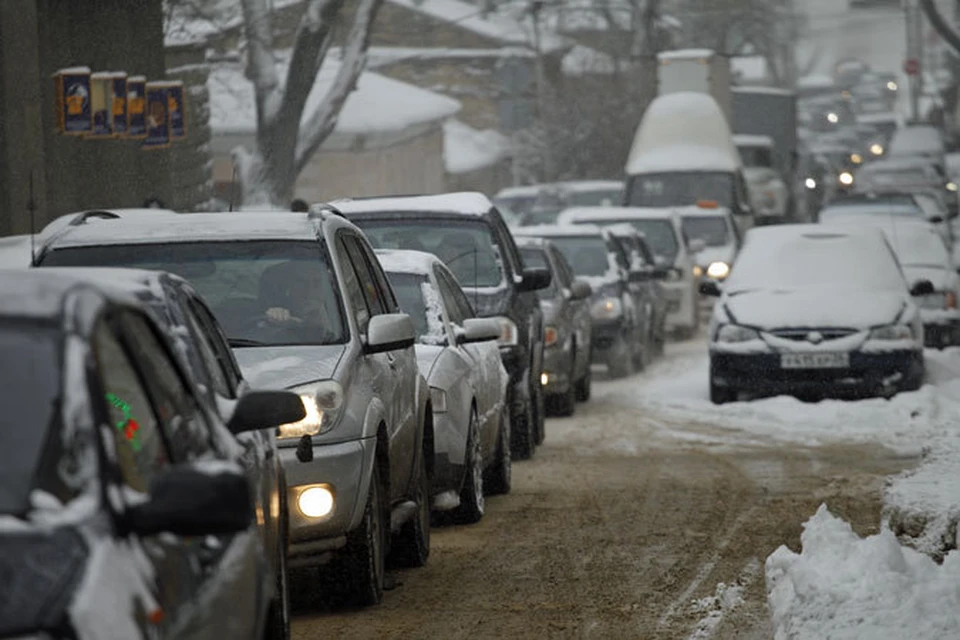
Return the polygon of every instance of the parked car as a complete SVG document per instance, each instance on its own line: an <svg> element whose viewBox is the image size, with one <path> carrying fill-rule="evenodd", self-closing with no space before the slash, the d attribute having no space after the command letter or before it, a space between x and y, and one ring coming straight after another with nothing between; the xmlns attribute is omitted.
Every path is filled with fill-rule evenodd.
<svg viewBox="0 0 960 640"><path fill-rule="evenodd" d="M363 199L339 201L334 205L364 231L374 247L385 249L405 249L426 251L438 256L452 271L480 317L494 317L501 323L500 352L511 381L508 400L511 412L511 443L513 457L526 460L533 455L537 441L542 440L544 427L544 398L540 382L543 363L543 327L542 316L535 292L550 285L550 274L546 270L525 267L511 235L497 209L486 197L477 192L429 196Z"/></svg>
<svg viewBox="0 0 960 640"><path fill-rule="evenodd" d="M518 237L531 237L549 239L568 261L576 277L588 282L592 289L591 303L592 333L591 349L593 362L605 364L613 377L626 376L643 367L652 348L645 301L639 299L630 287L629 258L609 231L594 225L543 225L519 228L515 232Z"/></svg>
<svg viewBox="0 0 960 640"><path fill-rule="evenodd" d="M698 279L694 272L696 255L704 248L703 243L698 241L688 242L683 231L681 218L674 208L643 208L621 207L617 208L576 208L565 211L558 219L560 223L607 225L624 222L629 223L644 235L657 260L656 276L662 279L668 298L667 329L683 337L693 336L700 327L697 286Z"/></svg>
<svg viewBox="0 0 960 640"><path fill-rule="evenodd" d="M728 275L742 244L740 232L729 210L719 207L701 206L685 208L679 211L685 236L689 240L701 240L704 248L696 253L694 270L696 275L722 282Z"/></svg>
<svg viewBox="0 0 960 640"><path fill-rule="evenodd" d="M591 365L592 323L589 300L593 288L585 281L577 279L573 270L563 253L549 240L519 236L516 241L525 264L549 269L552 275L549 287L538 292L545 328L545 336L543 384L547 398L546 408L558 415L567 416L574 414L576 401L586 401L590 398L592 380Z"/></svg>
<svg viewBox="0 0 960 640"><path fill-rule="evenodd" d="M433 460L432 413L427 385L417 371L412 321L399 308L389 283L363 234L343 217L324 210L310 214L284 212L205 214L115 220L105 223L76 225L40 250L39 264L51 266L123 266L167 270L188 279L210 306L225 331L244 375L255 388L287 388L299 393L309 410L306 419L279 429L278 440L288 485L289 523L289 566L296 568L333 564L325 570L336 575L343 593L366 605L381 601L385 556L390 549L400 563L422 566L429 556L429 462Z"/></svg>
<svg viewBox="0 0 960 640"><path fill-rule="evenodd" d="M912 297L934 293L932 282L923 280L908 286L896 258L882 232L876 229L837 229L821 225L788 225L751 229L736 264L722 288L713 280L701 283L702 293L721 297L714 309L709 336L711 401L721 403L737 400L740 393L887 394L920 388L924 378L923 329L919 310Z"/></svg>
<svg viewBox="0 0 960 640"><path fill-rule="evenodd" d="M932 283L934 292L917 296L914 301L919 308L924 330L924 345L930 347L942 348L960 343L960 311L957 306L960 293L960 280L949 250L945 247L937 230L923 222L898 221L893 223L884 221L871 225L884 232L900 263L909 284L927 279Z"/></svg>
<svg viewBox="0 0 960 640"><path fill-rule="evenodd" d="M296 395L285 392L249 392L236 401L228 421L217 425L163 331L131 296L113 294L89 282L66 274L37 270L0 271L0 361L14 365L0 368L0 393L6 414L0 462L4 477L0 508L4 523L0 533L0 633L3 637L136 638L209 637L218 634L249 638L274 637L264 633L275 581L257 535L250 484L242 469L221 454L210 435L224 429L236 434L303 419L305 410Z"/></svg>
<svg viewBox="0 0 960 640"><path fill-rule="evenodd" d="M434 456L432 482L433 509L440 511L454 510L454 517L469 524L479 521L485 512L485 494L509 493L511 485L510 426L508 409L505 401L509 377L503 366L496 341L500 336L500 324L492 318L478 318L451 271L434 255L421 252L385 250L377 254L397 294L400 305L413 319L417 337L416 350L419 368L430 388L434 418Z"/></svg>

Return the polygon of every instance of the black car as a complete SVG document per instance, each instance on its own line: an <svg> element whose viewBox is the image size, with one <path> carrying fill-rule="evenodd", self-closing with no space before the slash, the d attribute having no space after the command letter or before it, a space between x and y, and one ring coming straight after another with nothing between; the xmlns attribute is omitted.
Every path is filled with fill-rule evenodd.
<svg viewBox="0 0 960 640"><path fill-rule="evenodd" d="M68 274L37 271L0 271L0 391L4 408L0 454L0 606L0 637L31 635L59 638L155 638L264 637L274 580L255 529L254 502L246 474L219 451L211 435L218 428L240 433L303 419L305 410L297 396L284 392L250 392L239 398L227 424L215 424L164 331L132 296L119 295Z"/></svg>
<svg viewBox="0 0 960 640"><path fill-rule="evenodd" d="M543 440L545 407L540 379L543 365L543 320L535 292L550 285L550 273L545 269L525 267L513 238L497 209L486 196L479 193L455 193L445 195L378 198L337 201L332 205L364 231L374 248L419 250L435 254L450 268L473 303L479 316L498 318L503 331L500 341L502 359L510 377L508 402L511 408L513 455L521 460L532 456L536 443Z"/></svg>

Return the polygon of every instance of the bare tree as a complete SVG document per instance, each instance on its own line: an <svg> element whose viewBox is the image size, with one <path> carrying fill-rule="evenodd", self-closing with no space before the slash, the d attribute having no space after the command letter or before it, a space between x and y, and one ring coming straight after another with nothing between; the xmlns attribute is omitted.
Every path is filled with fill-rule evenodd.
<svg viewBox="0 0 960 640"><path fill-rule="evenodd" d="M252 153L240 148L233 153L245 202L288 203L292 196L296 178L335 127L342 107L355 87L358 77L365 67L371 27L382 0L358 0L352 25L343 42L340 64L334 79L325 96L310 113L304 114L308 97L335 38L335 25L341 22L347 0L308 0L296 31L288 65L282 78L278 68L271 24L271 13L267 0L241 0L247 48L247 75L254 87L257 114L256 147Z"/></svg>

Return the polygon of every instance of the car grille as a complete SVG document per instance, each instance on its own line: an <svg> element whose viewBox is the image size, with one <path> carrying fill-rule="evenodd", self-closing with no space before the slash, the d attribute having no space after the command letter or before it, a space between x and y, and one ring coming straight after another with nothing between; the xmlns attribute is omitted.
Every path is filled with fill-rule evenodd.
<svg viewBox="0 0 960 640"><path fill-rule="evenodd" d="M820 341L828 341L840 339L857 333L857 329L845 328L834 328L798 329L793 328L789 329L779 329L768 332L779 338L795 341L810 341L810 335L816 333L820 335Z"/></svg>

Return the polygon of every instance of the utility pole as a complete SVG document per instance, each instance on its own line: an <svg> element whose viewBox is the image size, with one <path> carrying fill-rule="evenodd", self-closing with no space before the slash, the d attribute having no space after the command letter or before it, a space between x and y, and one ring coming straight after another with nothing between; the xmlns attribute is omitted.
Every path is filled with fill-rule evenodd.
<svg viewBox="0 0 960 640"><path fill-rule="evenodd" d="M923 53L922 17L918 0L904 0L904 6L906 29L907 59L922 65ZM913 73L909 73L908 78L910 101L910 114L912 120L917 121L921 118L919 101L922 93L922 66Z"/></svg>
<svg viewBox="0 0 960 640"><path fill-rule="evenodd" d="M546 134L541 142L543 155L542 159L543 165L543 181L550 182L555 180L555 173L552 144L546 124L547 114L546 79L545 77L544 58L542 46L540 15L545 3L544 0L533 0L530 7L532 19L535 54L535 88L537 95L537 105L538 117L541 131Z"/></svg>

